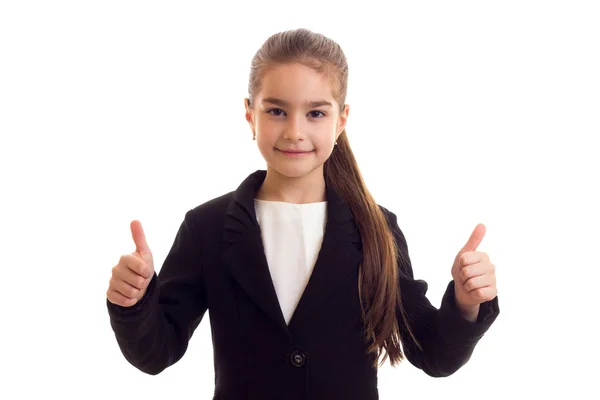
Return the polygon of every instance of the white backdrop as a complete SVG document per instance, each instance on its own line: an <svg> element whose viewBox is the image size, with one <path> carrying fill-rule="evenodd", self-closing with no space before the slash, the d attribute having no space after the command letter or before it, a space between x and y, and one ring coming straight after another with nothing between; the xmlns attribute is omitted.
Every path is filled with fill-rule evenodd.
<svg viewBox="0 0 600 400"><path fill-rule="evenodd" d="M497 270L501 314L477 347L470 362L449 378L431 378L407 363L393 370L387 363L379 372L381 398L501 399L565 395L580 399L598 398L598 329L591 326L597 317L599 196L598 192L600 115L600 14L594 1L475 1L379 2L252 2L60 1L5 1L0 3L0 161L1 329L1 399L30 399L48 396L69 399L210 399L215 385L208 314L195 333L184 359L157 376L144 375L123 359L110 327L104 298L111 270L121 255L134 251L129 222L140 219L159 270L187 210L235 188L250 173L265 166L243 116L250 60L269 34L302 26L322 33L337 41L345 51L350 65L348 135L368 185L378 202L396 213L407 238L416 276L430 282L429 299L438 307L456 254L479 221L487 225L487 233L479 249L488 253Z"/></svg>

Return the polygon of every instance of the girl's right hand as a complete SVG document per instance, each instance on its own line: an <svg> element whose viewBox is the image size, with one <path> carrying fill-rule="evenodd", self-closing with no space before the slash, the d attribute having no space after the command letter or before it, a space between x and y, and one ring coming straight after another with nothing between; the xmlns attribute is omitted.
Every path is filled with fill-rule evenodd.
<svg viewBox="0 0 600 400"><path fill-rule="evenodd" d="M130 307L136 304L144 295L148 286L154 275L154 267L152 254L147 244L144 232L140 222L134 219L130 226L133 239L136 246L135 252L121 257L117 265L113 267L108 289L107 292L107 298L111 303L125 307Z"/></svg>

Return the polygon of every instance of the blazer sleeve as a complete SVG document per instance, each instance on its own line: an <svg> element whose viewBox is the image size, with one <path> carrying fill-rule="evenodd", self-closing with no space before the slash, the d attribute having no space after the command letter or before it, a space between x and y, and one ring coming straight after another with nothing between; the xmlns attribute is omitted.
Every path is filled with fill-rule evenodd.
<svg viewBox="0 0 600 400"><path fill-rule="evenodd" d="M146 374L156 375L182 358L187 349L189 341L194 331L200 323L207 309L200 257L198 237L190 209L180 226L170 250L158 274L155 273L143 298L132 307L123 307L106 300L111 325L122 354L134 366Z"/></svg>
<svg viewBox="0 0 600 400"><path fill-rule="evenodd" d="M476 345L495 320L499 314L498 297L480 304L479 315L474 323L463 318L456 307L454 292L454 283L452 279L448 284L439 309L435 308L426 296L428 285L425 280L415 280L405 237L398 225L396 215L387 210L389 223L399 249L399 282L403 306L413 333L420 344L420 349L407 330L406 324L399 309L397 314L404 354L411 364L433 377L445 377L451 375L464 365L470 358Z"/></svg>

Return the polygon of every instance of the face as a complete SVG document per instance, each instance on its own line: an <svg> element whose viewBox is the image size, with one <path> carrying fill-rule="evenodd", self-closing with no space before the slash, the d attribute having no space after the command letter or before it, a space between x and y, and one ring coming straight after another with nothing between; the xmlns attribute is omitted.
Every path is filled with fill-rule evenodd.
<svg viewBox="0 0 600 400"><path fill-rule="evenodd" d="M256 138L258 147L267 164L269 169L285 177L298 178L313 174L322 174L323 163L328 159L334 148L334 144L346 125L349 107L340 112L339 106L333 97L333 89L328 79L313 69L300 64L285 64L269 68L263 75L260 92L255 95L253 104L249 107L246 99L246 118Z"/></svg>

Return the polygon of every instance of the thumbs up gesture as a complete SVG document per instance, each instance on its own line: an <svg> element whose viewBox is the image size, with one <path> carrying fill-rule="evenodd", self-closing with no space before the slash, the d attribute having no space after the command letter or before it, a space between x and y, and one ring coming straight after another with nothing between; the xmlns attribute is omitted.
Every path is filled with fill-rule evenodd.
<svg viewBox="0 0 600 400"><path fill-rule="evenodd" d="M124 307L130 307L134 305L143 297L150 282L154 274L154 267L152 254L147 244L143 229L139 221L133 221L130 226L132 235L136 248L133 253L121 256L117 265L113 267L108 289L107 292L107 297L110 302Z"/></svg>
<svg viewBox="0 0 600 400"><path fill-rule="evenodd" d="M456 304L462 315L473 322L476 318L479 310L479 304L488 301L493 300L497 294L495 270L495 266L490 261L489 257L486 253L476 251L485 234L486 229L484 224L478 224L475 228L466 244L458 253L452 267L452 275L455 287L455 296Z"/></svg>

